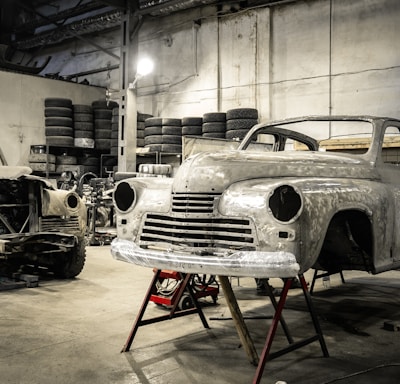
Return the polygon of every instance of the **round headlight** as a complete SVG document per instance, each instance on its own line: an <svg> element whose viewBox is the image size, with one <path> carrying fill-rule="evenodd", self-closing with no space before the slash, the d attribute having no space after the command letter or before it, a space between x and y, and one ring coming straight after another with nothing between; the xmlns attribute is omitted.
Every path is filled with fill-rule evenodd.
<svg viewBox="0 0 400 384"><path fill-rule="evenodd" d="M116 187L115 191L114 192L114 201L116 206L120 211L125 212L129 210L134 204L136 199L136 193L134 189L129 183L125 182L120 182Z"/></svg>
<svg viewBox="0 0 400 384"><path fill-rule="evenodd" d="M274 190L269 199L269 207L272 214L277 220L284 222L288 222L298 217L301 211L302 205L302 198L300 194L291 186L287 185L282 185Z"/></svg>
<svg viewBox="0 0 400 384"><path fill-rule="evenodd" d="M66 199L66 202L67 206L71 209L75 209L77 208L79 203L79 199L78 195L74 193L69 193Z"/></svg>

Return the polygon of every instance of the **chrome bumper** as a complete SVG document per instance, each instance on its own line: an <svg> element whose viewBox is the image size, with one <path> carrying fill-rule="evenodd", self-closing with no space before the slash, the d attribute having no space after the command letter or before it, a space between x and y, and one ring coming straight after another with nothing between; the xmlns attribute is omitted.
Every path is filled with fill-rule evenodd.
<svg viewBox="0 0 400 384"><path fill-rule="evenodd" d="M205 274L227 276L239 276L261 278L272 278L276 277L283 278L296 276L300 269L300 267L293 253L284 252L237 251L233 253L219 256L208 256L184 253L173 251L163 251L141 248L131 241L115 238L111 244L111 254L117 260L126 262L146 267L195 274Z"/></svg>

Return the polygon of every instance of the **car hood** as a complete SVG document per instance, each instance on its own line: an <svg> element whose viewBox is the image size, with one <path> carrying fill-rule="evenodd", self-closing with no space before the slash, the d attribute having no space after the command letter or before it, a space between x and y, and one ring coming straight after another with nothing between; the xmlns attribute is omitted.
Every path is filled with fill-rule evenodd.
<svg viewBox="0 0 400 384"><path fill-rule="evenodd" d="M310 177L365 179L377 179L376 172L369 162L360 156L309 151L305 152L254 152L239 150L232 150L213 153L207 152L200 153L187 159L183 162L175 176L173 184L173 193L221 193L230 185L235 182L252 179L265 178Z"/></svg>

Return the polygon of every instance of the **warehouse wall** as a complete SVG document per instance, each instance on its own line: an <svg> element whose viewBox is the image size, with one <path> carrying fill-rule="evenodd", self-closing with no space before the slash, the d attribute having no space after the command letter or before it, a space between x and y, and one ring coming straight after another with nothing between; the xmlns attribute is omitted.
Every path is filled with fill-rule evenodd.
<svg viewBox="0 0 400 384"><path fill-rule="evenodd" d="M186 20L181 16L172 16L164 20L145 23L140 32L140 54L153 57L158 64L154 74L140 81L138 85L138 109L159 116L173 116L198 115L206 112L246 106L259 108L261 119L275 119L307 114L374 114L400 117L398 105L400 78L400 41L397 37L400 33L400 3L396 0L319 0L313 1L301 1L284 6L257 9L217 18L192 12L186 13ZM202 25L191 22L197 16Z"/></svg>
<svg viewBox="0 0 400 384"><path fill-rule="evenodd" d="M0 120L1 148L8 165L28 165L28 157L31 145L36 145L45 144L45 134L44 99L48 97L57 97L68 98L72 100L74 104L91 104L92 101L105 97L105 91L103 88L80 85L32 76L0 71L0 110L2 115Z"/></svg>

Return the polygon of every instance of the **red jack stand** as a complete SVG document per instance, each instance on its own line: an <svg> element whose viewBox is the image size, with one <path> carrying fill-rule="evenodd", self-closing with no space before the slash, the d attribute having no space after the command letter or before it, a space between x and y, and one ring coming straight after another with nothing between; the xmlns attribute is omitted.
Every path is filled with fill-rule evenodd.
<svg viewBox="0 0 400 384"><path fill-rule="evenodd" d="M209 328L209 326L192 287L190 286L189 282L191 278L191 274L188 274L177 272L180 276L182 282L176 292L169 314L151 318L149 319L143 319L147 306L152 296L157 290L156 285L160 278L162 271L160 270L155 270L154 275L143 302L132 328L128 338L121 352L125 352L129 351L137 331L140 326L151 324L175 318L197 313L202 321L204 328ZM182 296L186 292L188 293L194 305L194 308L178 310L178 305L182 297Z"/></svg>
<svg viewBox="0 0 400 384"><path fill-rule="evenodd" d="M257 368L252 384L259 384L267 361L278 357L307 345L312 342L319 341L324 357L329 357L329 355L319 323L312 303L311 296L308 290L306 282L303 275L299 275L299 280L301 284L303 292L316 334L308 338L295 342L290 343L289 346L273 353L270 353L271 347L276 333L277 327L282 318L282 314L283 310L289 290L294 278L290 278L286 279L284 285L279 301L275 310L275 314L266 339L265 343Z"/></svg>

